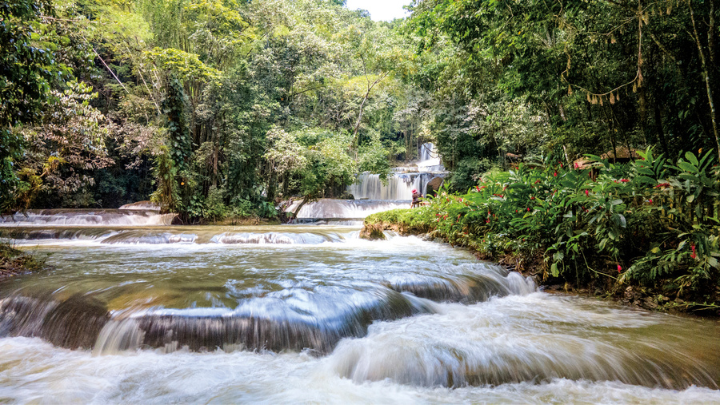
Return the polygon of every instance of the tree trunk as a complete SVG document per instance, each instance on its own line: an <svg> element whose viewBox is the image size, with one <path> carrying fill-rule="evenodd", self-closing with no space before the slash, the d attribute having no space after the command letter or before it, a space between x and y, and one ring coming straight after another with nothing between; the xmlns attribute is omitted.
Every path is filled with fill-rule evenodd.
<svg viewBox="0 0 720 405"><path fill-rule="evenodd" d="M707 96L710 109L711 120L716 146L716 151L720 160L720 136L718 128L718 118L714 100L713 89L711 84L711 80L706 59L705 53L697 30L694 13L691 2L693 0L688 0L688 4L693 28L694 39L698 48L701 64L704 82L705 82ZM711 29L713 27L715 22L714 15L714 1L711 1L710 25ZM709 31L708 35L711 36L715 34Z"/></svg>

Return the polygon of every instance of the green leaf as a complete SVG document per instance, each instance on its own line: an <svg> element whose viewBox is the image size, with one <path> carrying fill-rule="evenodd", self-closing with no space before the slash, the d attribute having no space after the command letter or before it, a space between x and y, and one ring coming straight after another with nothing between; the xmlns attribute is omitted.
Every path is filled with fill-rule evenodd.
<svg viewBox="0 0 720 405"><path fill-rule="evenodd" d="M559 271L556 263L553 263L551 266L551 273L553 277L558 277L559 275Z"/></svg>
<svg viewBox="0 0 720 405"><path fill-rule="evenodd" d="M682 170L693 173L697 173L697 167L689 163L681 161L680 162L679 160L678 165Z"/></svg>
<svg viewBox="0 0 720 405"><path fill-rule="evenodd" d="M693 153L689 152L686 152L685 156L687 160L693 164L694 166L698 166L699 163L696 157Z"/></svg>

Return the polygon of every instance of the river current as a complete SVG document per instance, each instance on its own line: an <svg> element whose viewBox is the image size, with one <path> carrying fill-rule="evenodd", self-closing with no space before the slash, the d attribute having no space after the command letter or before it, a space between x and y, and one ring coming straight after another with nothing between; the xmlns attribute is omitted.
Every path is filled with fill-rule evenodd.
<svg viewBox="0 0 720 405"><path fill-rule="evenodd" d="M371 242L358 239L359 226L306 225L227 227L59 225L40 223L0 227L0 236L20 248L46 258L51 269L0 282L0 403L401 403L720 403L720 326L717 322L624 308L605 301L544 293L529 279L495 265L477 261L470 253L439 243L389 234L386 241Z"/></svg>

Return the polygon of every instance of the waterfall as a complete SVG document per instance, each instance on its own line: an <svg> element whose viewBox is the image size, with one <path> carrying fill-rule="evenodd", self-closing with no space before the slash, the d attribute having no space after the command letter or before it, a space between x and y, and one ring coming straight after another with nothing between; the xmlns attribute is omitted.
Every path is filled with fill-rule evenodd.
<svg viewBox="0 0 720 405"><path fill-rule="evenodd" d="M42 210L29 210L23 213L19 212L12 215L0 216L0 226L6 227L11 226L102 226L106 225L113 226L137 226L170 225L176 214L161 214L156 210L126 209L44 209Z"/></svg>
<svg viewBox="0 0 720 405"><path fill-rule="evenodd" d="M348 187L348 191L357 199L384 200L412 200L412 190L415 189L424 194L428 183L438 175L431 173L394 173L388 178L387 185L383 184L378 174L364 173L357 176L358 182Z"/></svg>
<svg viewBox="0 0 720 405"><path fill-rule="evenodd" d="M441 172L445 170L444 166L441 164L441 160L438 154L435 150L435 145L431 143L424 143L421 147L420 154L420 158L417 164L418 168L420 172Z"/></svg>
<svg viewBox="0 0 720 405"><path fill-rule="evenodd" d="M383 184L380 175L365 172L358 175L356 183L348 187L348 191L357 199L382 200L401 200L408 201L412 199L412 190L415 189L421 194L425 195L428 183L437 177L443 178L446 174L435 149L435 145L431 143L424 143L421 147L418 162L412 165L394 168L392 174L387 180L387 184Z"/></svg>

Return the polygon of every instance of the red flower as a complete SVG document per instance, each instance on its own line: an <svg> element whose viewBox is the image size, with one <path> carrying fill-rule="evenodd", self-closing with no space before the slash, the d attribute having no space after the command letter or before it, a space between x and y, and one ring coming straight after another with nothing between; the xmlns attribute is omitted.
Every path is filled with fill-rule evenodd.
<svg viewBox="0 0 720 405"><path fill-rule="evenodd" d="M553 175L555 176L553 177L557 177L558 175L557 171L555 171Z"/></svg>
<svg viewBox="0 0 720 405"><path fill-rule="evenodd" d="M589 190L586 189L585 192L586 196L590 195L589 194Z"/></svg>
<svg viewBox="0 0 720 405"><path fill-rule="evenodd" d="M668 183L661 183L657 185L656 184L655 188L663 188L670 187L670 184Z"/></svg>
<svg viewBox="0 0 720 405"><path fill-rule="evenodd" d="M528 213L530 210L529 206L527 209Z"/></svg>
<svg viewBox="0 0 720 405"><path fill-rule="evenodd" d="M489 224L490 222L490 221L488 218L485 222Z"/></svg>
<svg viewBox="0 0 720 405"><path fill-rule="evenodd" d="M579 168L579 166L577 162L575 163L574 164L574 168L577 169Z"/></svg>
<svg viewBox="0 0 720 405"><path fill-rule="evenodd" d="M479 192L480 191L480 187L478 186L476 186L476 191Z"/></svg>
<svg viewBox="0 0 720 405"><path fill-rule="evenodd" d="M539 179L535 181L534 184L537 184L542 181Z"/></svg>
<svg viewBox="0 0 720 405"><path fill-rule="evenodd" d="M629 179L621 179L620 182L625 183L629 182Z"/></svg>
<svg viewBox="0 0 720 405"><path fill-rule="evenodd" d="M533 200L536 198L534 196L530 196L530 199Z"/></svg>
<svg viewBox="0 0 720 405"><path fill-rule="evenodd" d="M619 274L622 270L622 268L618 263L617 268Z"/></svg>
<svg viewBox="0 0 720 405"><path fill-rule="evenodd" d="M649 203L652 204L653 204L653 200L651 199L649 199Z"/></svg>
<svg viewBox="0 0 720 405"><path fill-rule="evenodd" d="M518 212L517 208L515 212L518 213Z"/></svg>

